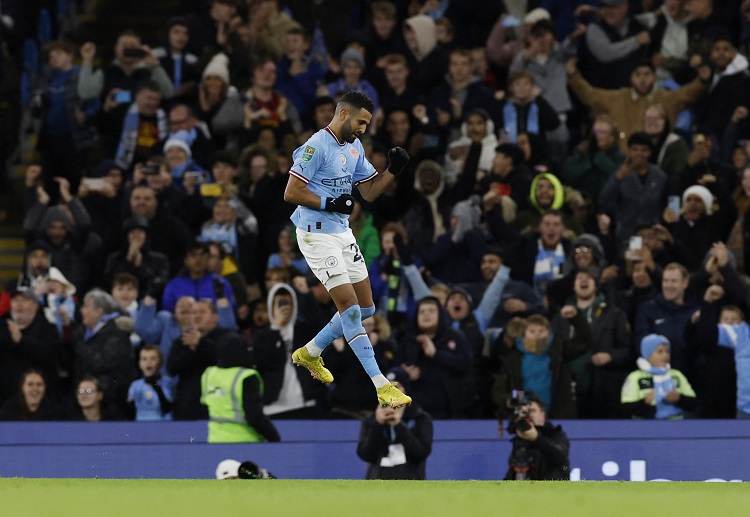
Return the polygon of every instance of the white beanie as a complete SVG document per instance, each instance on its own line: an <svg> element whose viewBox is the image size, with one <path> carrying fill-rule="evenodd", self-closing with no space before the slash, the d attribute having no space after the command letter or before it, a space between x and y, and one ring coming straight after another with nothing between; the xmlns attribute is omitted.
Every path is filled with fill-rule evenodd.
<svg viewBox="0 0 750 517"><path fill-rule="evenodd" d="M527 13L523 19L523 22L526 24L532 25L537 22L543 20L551 20L551 16L548 10L541 8L536 8L531 11Z"/></svg>
<svg viewBox="0 0 750 517"><path fill-rule="evenodd" d="M47 276L47 280L56 281L64 285L66 289L66 296L73 296L76 292L76 288L63 274L58 268L54 267L50 267Z"/></svg>
<svg viewBox="0 0 750 517"><path fill-rule="evenodd" d="M684 207L687 197L690 195L695 195L701 198L703 202L705 210L706 215L712 215L713 197L711 192L705 187L700 185L694 185L684 190L682 197L682 203Z"/></svg>
<svg viewBox="0 0 750 517"><path fill-rule="evenodd" d="M221 78L227 86L230 84L230 79L228 66L229 62L229 58L223 53L219 53L212 57L212 58L206 67L203 72L202 77L204 79L208 76L215 76Z"/></svg>
<svg viewBox="0 0 750 517"><path fill-rule="evenodd" d="M239 468L241 464L239 461L232 459L226 459L219 463L216 469L216 479L221 480L233 478L237 478L239 474Z"/></svg>
<svg viewBox="0 0 750 517"><path fill-rule="evenodd" d="M169 139L165 142L163 150L166 153L168 149L173 147L177 147L181 149L186 153L188 158L192 158L192 152L190 147L181 133L188 133L182 129L175 134L171 135Z"/></svg>

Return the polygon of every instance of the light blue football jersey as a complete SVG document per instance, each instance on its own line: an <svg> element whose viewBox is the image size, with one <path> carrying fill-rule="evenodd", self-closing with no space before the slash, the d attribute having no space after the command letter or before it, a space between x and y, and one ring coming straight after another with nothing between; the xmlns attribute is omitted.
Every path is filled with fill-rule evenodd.
<svg viewBox="0 0 750 517"><path fill-rule="evenodd" d="M340 143L332 131L327 127L313 134L305 144L296 149L293 154L294 163L288 173L305 182L310 191L324 199L329 197L336 198L344 194L351 194L353 186L373 179L378 173L365 157L361 142L357 139L351 144L346 142ZM298 206L290 218L296 227L308 232L332 234L341 233L349 228L348 215Z"/></svg>

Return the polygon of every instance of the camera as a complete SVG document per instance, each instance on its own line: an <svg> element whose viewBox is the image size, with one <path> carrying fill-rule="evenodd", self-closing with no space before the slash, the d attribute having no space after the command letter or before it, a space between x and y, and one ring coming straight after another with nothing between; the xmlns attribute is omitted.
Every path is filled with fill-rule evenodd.
<svg viewBox="0 0 750 517"><path fill-rule="evenodd" d="M140 48L134 47L129 47L124 49L123 50L123 57L130 58L144 58L146 55L146 51Z"/></svg>
<svg viewBox="0 0 750 517"><path fill-rule="evenodd" d="M527 397L524 391L518 390L512 390L511 405L513 409L513 412L509 420L509 431L514 432L517 430L524 432L528 431L531 427L531 420L528 415L528 412L530 401Z"/></svg>
<svg viewBox="0 0 750 517"><path fill-rule="evenodd" d="M150 176L159 174L159 169L160 169L159 165L154 165L148 164L150 165L144 165L142 169L144 175L148 175Z"/></svg>

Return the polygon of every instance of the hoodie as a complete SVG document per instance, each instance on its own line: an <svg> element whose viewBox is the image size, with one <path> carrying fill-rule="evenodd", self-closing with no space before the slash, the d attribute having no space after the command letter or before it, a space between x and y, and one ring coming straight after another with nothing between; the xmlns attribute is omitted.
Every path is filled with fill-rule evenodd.
<svg viewBox="0 0 750 517"><path fill-rule="evenodd" d="M467 125L464 121L460 127L460 137L448 145L448 151L445 156L445 179L448 186L453 186L456 182L463 169L472 142L467 133ZM495 134L495 123L490 119L486 119L486 134L481 143L481 149L478 161L477 168L488 173L492 170L493 161L495 156L495 149L499 143ZM467 147L467 155L454 160L450 156L450 149Z"/></svg>
<svg viewBox="0 0 750 517"><path fill-rule="evenodd" d="M437 44L436 29L434 21L427 15L420 14L407 19L404 23L407 27L411 28L415 34L418 45L418 51L415 55L416 59L421 62L425 57L433 51Z"/></svg>

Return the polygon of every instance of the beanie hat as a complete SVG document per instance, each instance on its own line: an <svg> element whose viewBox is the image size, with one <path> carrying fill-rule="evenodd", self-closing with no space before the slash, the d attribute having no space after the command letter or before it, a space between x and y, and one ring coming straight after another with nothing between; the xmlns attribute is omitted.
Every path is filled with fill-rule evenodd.
<svg viewBox="0 0 750 517"><path fill-rule="evenodd" d="M649 334L642 339L640 345L641 357L647 360L652 355L654 351L660 344L665 344L671 349L671 344L669 340L665 336L657 334Z"/></svg>
<svg viewBox="0 0 750 517"><path fill-rule="evenodd" d="M529 12L524 16L523 21L526 24L532 25L537 22L543 20L551 20L551 16L548 10L541 8L535 8Z"/></svg>
<svg viewBox="0 0 750 517"><path fill-rule="evenodd" d="M364 58L361 53L357 50L353 48L348 48L342 53L340 61L340 65L342 70L349 61L356 61L357 63L364 71L365 67L365 63Z"/></svg>
<svg viewBox="0 0 750 517"><path fill-rule="evenodd" d="M208 76L216 76L223 80L227 86L230 84L229 71L228 67L229 59L224 53L219 53L212 58L204 70L201 78L204 79Z"/></svg>
<svg viewBox="0 0 750 517"><path fill-rule="evenodd" d="M177 147L183 150L187 154L188 158L192 157L192 153L189 143L188 145L189 134L186 130L181 130L176 133L170 136L170 138L165 142L163 150L166 153L168 149L173 147Z"/></svg>
<svg viewBox="0 0 750 517"><path fill-rule="evenodd" d="M454 287L451 291L446 299L450 299L454 294L459 294L465 297L470 307L473 307L473 298L469 292L465 289L461 287Z"/></svg>
<svg viewBox="0 0 750 517"><path fill-rule="evenodd" d="M712 215L713 196L709 190L705 187L700 185L693 185L685 190L682 195L682 204L684 205L688 196L691 195L696 195L702 199L704 206L706 215Z"/></svg>
<svg viewBox="0 0 750 517"><path fill-rule="evenodd" d="M66 296L73 296L76 292L76 288L63 274L58 268L54 267L50 267L47 276L47 280L56 281L64 285L66 289Z"/></svg>

